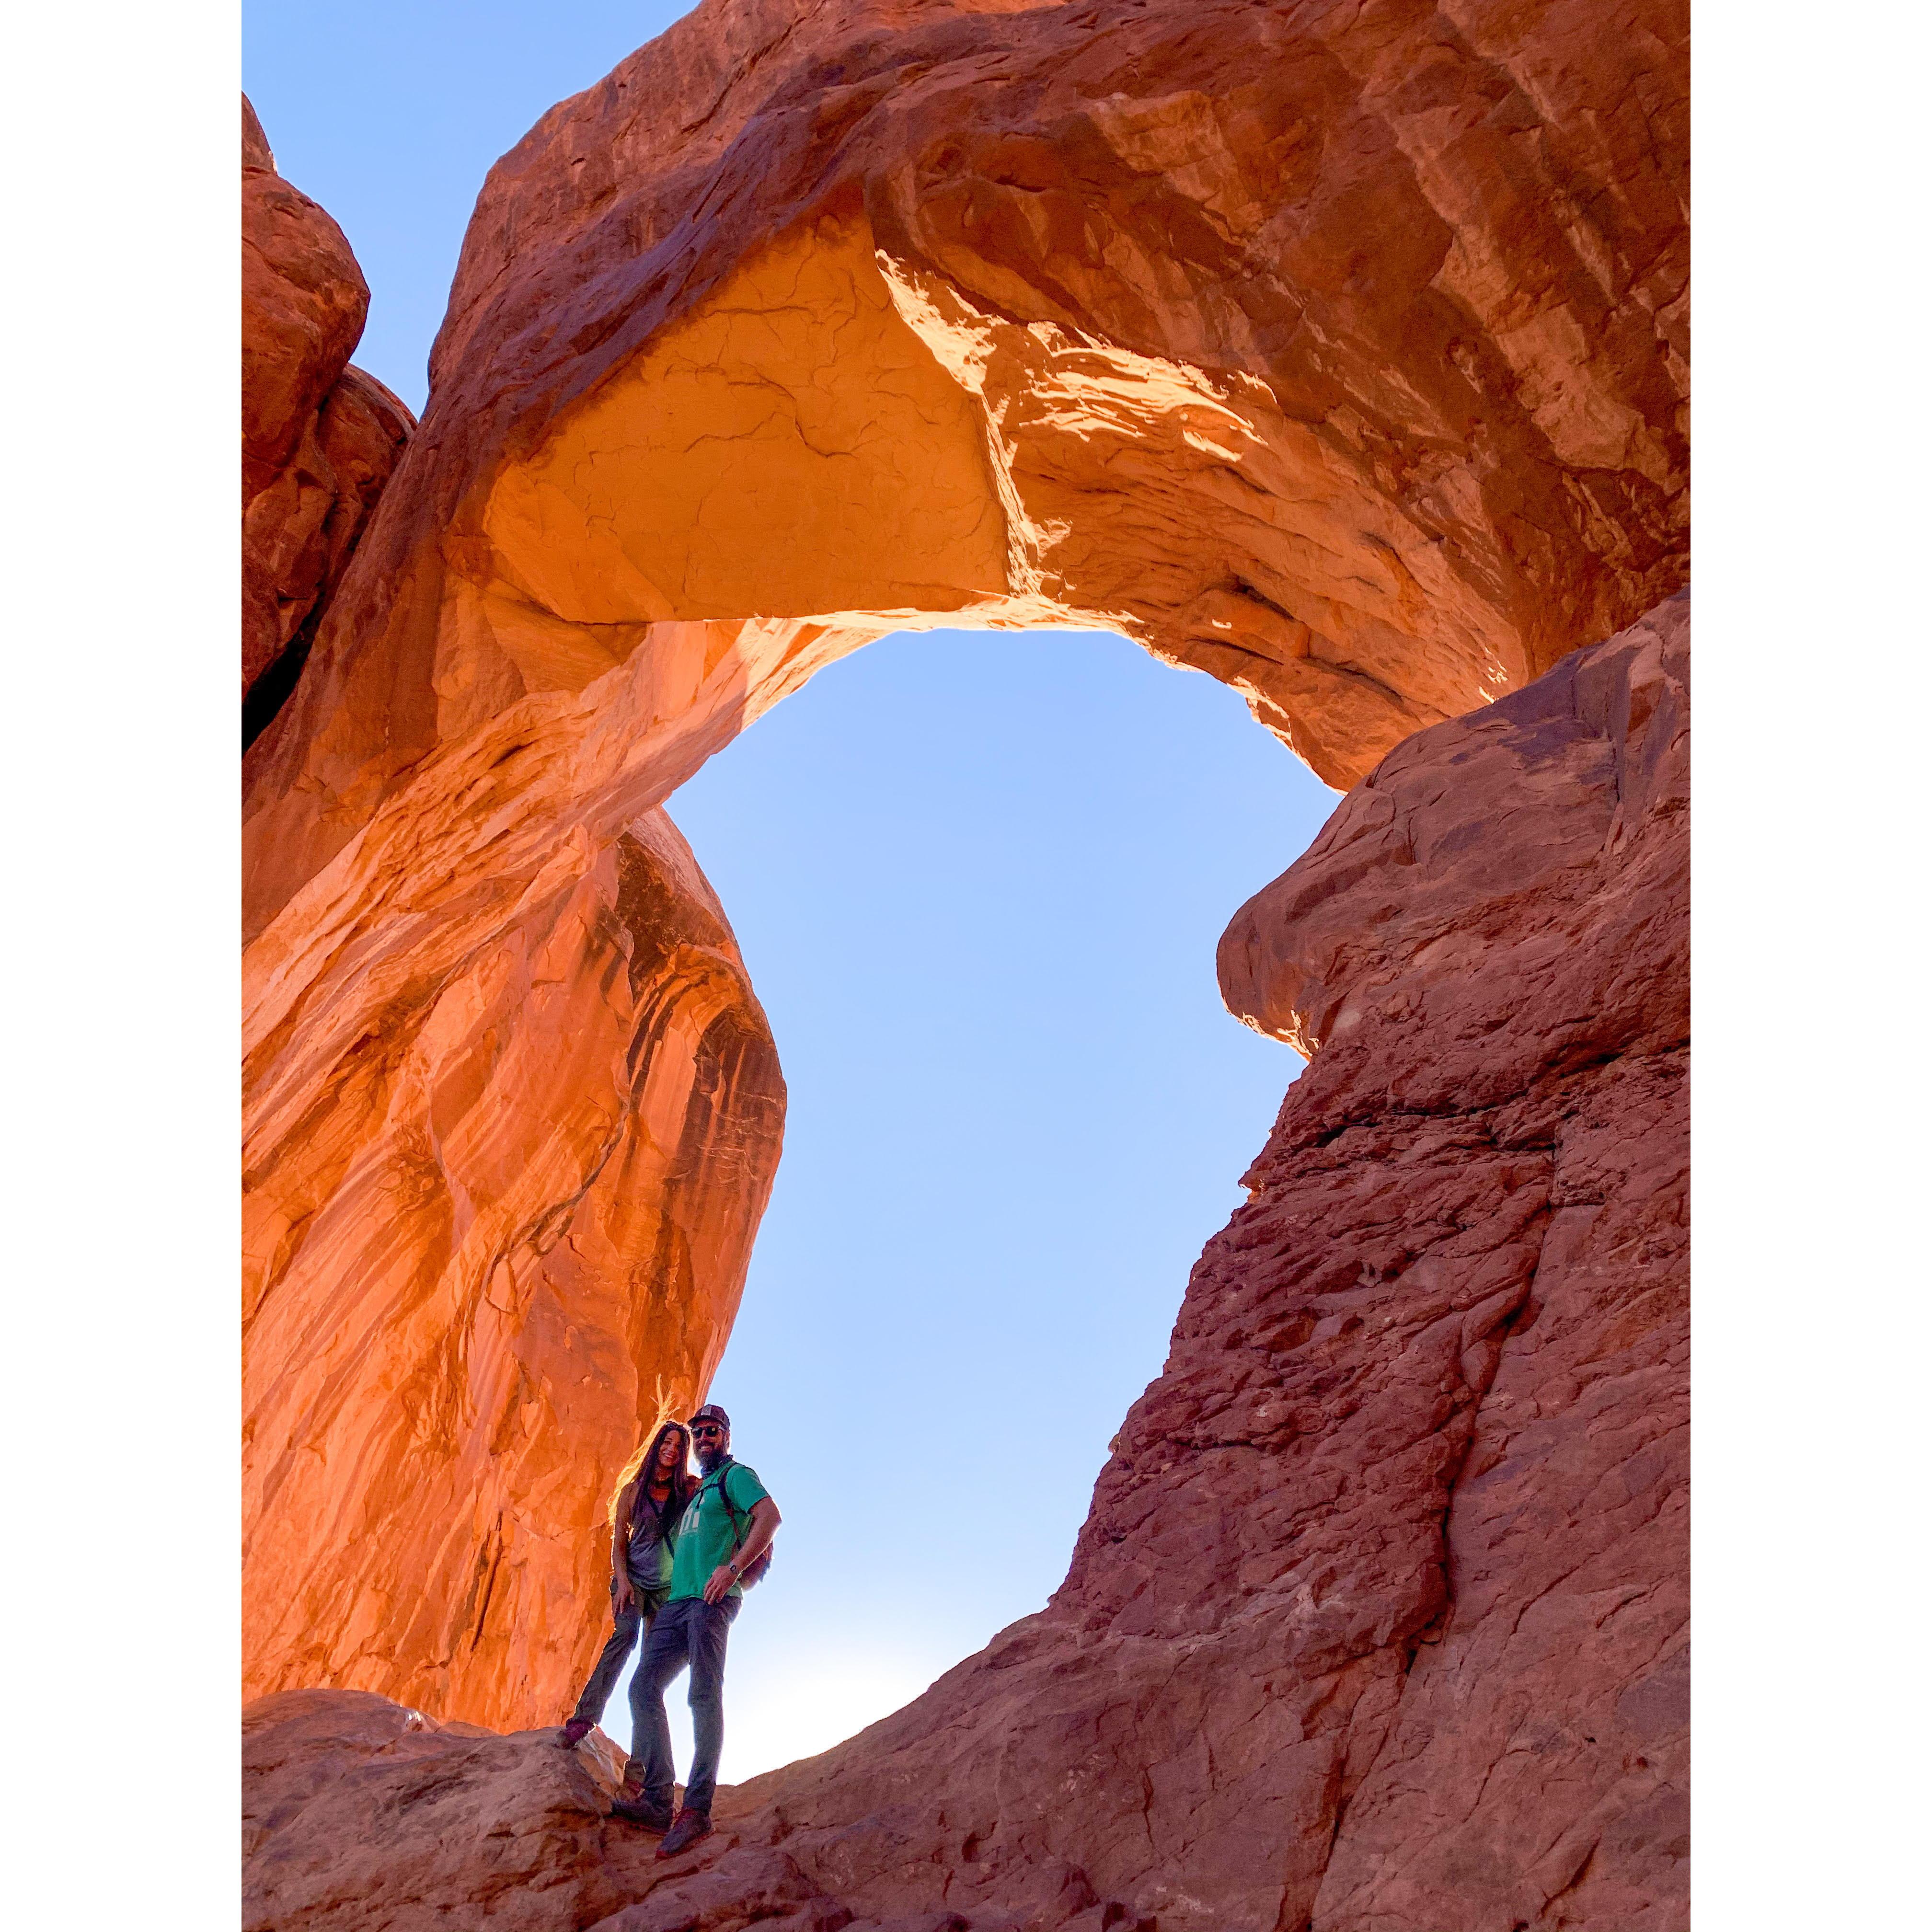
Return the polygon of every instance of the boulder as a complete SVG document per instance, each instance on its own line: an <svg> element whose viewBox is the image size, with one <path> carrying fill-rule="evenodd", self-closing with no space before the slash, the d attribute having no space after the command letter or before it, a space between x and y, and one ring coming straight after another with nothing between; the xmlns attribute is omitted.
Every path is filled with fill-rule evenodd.
<svg viewBox="0 0 1932 1932"><path fill-rule="evenodd" d="M538 1932L581 1924L617 1904L626 1888L606 1868L602 1838L620 1767L600 1732L572 1752L558 1749L555 1730L503 1737L471 1725L442 1722L369 1693L308 1690L281 1693L250 1703L242 1720L243 1924L248 1932L285 1932L285 1928L383 1928L397 1932L446 1928L452 1902L507 1932Z"/></svg>

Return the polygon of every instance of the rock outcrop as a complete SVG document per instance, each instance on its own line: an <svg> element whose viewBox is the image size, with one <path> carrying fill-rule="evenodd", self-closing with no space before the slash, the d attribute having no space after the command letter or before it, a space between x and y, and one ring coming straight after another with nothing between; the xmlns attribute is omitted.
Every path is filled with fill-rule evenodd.
<svg viewBox="0 0 1932 1932"><path fill-rule="evenodd" d="M249 1693L338 1683L496 1719L555 1695L598 1641L580 1608L598 1593L604 1504L640 1426L696 1400L727 1339L781 1143L784 1094L774 1048L722 909L663 812L640 805L590 838L528 808L574 796L578 773L511 719L415 798L420 814L377 847L377 864L422 892L416 908L332 955L332 999L308 983L318 961L283 928L253 949L244 1064L244 1602ZM244 738L283 702L414 424L406 410L347 358L363 326L368 293L346 242L326 212L284 182L244 98L243 608ZM605 731L629 728L614 705Z"/></svg>
<svg viewBox="0 0 1932 1932"><path fill-rule="evenodd" d="M352 1924L404 1928L448 1925L452 1906L468 1922L524 1932L583 1924L620 1907L626 1900L626 1862L640 1868L650 1848L620 1822L602 1823L621 1774L621 1760L600 1732L574 1753L556 1750L554 1732L508 1738L462 1723L443 1723L369 1693L297 1690L263 1698L248 1709L242 1729L244 1923L253 1932Z"/></svg>
<svg viewBox="0 0 1932 1932"><path fill-rule="evenodd" d="M669 1868L650 1867L598 1813L591 1771L560 1772L533 1738L464 1744L477 1764L528 1764L526 1801L506 1772L473 1882L440 1820L484 1816L482 1802L409 1822L428 1774L352 1741L313 1761L311 1812L286 1807L263 1826L256 1869L322 1842L349 1804L383 1858L343 1851L346 1884L322 1917L264 1916L261 1925L424 1926L476 1913L510 1846L542 1842L554 1904L520 1899L519 1926L582 1926L617 1891L606 1932L737 1932L746 1926L1310 1928L1312 1932L1508 1932L1521 1927L1679 1928L1687 1924L1688 596L1511 695L1403 742L1342 802L1313 848L1233 922L1220 954L1228 1004L1314 1054L1246 1180L1250 1196L1193 1270L1165 1368L1124 1423L1060 1591L904 1710L831 1752L720 1795L721 1834ZM412 1883L412 1917L384 1904L419 1838L442 1877Z"/></svg>
<svg viewBox="0 0 1932 1932"><path fill-rule="evenodd" d="M366 321L369 292L347 242L328 213L280 178L253 106L242 101L242 689L244 749L284 701L302 667L314 627L416 424L412 414L385 386L348 362Z"/></svg>

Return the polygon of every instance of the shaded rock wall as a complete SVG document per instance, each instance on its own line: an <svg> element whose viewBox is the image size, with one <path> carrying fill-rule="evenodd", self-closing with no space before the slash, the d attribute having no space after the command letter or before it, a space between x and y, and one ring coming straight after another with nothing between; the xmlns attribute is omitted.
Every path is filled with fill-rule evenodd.
<svg viewBox="0 0 1932 1932"><path fill-rule="evenodd" d="M1124 1420L1060 1591L904 1710L831 1752L720 1794L721 1835L670 1867L646 1866L583 1792L566 1829L555 1827L542 1736L490 1745L539 1769L497 1786L508 1830L548 1818L546 1882L586 1915L592 1878L628 1894L607 1932L738 1932L743 1926L1247 1928L1336 1932L1510 1932L1524 1927L1666 1928L1687 1925L1688 597L1496 704L1406 742L1343 802L1310 851L1237 917L1221 955L1229 1002L1314 1050L1246 1182L1251 1195L1193 1270L1163 1371ZM348 1744L315 1760L315 1798L266 1834L338 1859L344 1886L316 1924L426 1926L480 1896L458 1860L383 1916L422 1825L405 1821L421 1782ZM350 1803L393 1848L380 1859L326 1846ZM525 1902L532 1928L585 1923Z"/></svg>
<svg viewBox="0 0 1932 1932"><path fill-rule="evenodd" d="M1409 740L1342 803L1313 849L1238 918L1222 962L1231 1004L1268 1005L1299 974L1292 1021L1318 1049L1246 1181L1252 1196L1196 1268L1163 1373L1126 1417L1060 1592L910 1708L841 1750L745 1788L783 1825L785 1850L843 1898L957 1905L1006 1900L1056 1857L1163 1924L1442 1928L1682 1923L1684 1909L1687 1412L1688 603L1682 599L1496 706Z"/></svg>
<svg viewBox="0 0 1932 1932"><path fill-rule="evenodd" d="M698 1388L721 1347L776 1147L776 1073L652 1087L656 1045L619 985L616 849L708 756L827 661L907 622L1102 622L1229 682L1326 777L1350 782L1409 732L1492 698L1636 616L1686 580L1684 25L1676 4L1324 0L1034 5L937 0L713 0L537 126L484 185L436 352L430 405L320 619L298 690L248 754L244 837L249 1262L249 1683L377 1688L504 1726L548 1712L582 1666L583 1539L616 1442L650 1424L658 1394ZM622 1120L652 1144L719 1149L728 1207L662 1196L667 1168L639 1166L621 1210L644 1226L702 1221L688 1297L614 1244L545 1246L592 1208L600 1149ZM487 1147L507 1150L480 1213L431 1065L546 1070L493 1088ZM479 1321L521 1334L564 1256L590 1254L560 1342L543 1355L476 1338ZM562 1011L605 1042L552 1079ZM511 1297L488 1286L503 1253L521 1254Z"/></svg>
<svg viewBox="0 0 1932 1932"><path fill-rule="evenodd" d="M385 386L348 362L366 320L369 292L346 238L325 210L280 178L259 120L245 95L242 103L242 688L244 748L292 692L320 615L416 424L413 415Z"/></svg>

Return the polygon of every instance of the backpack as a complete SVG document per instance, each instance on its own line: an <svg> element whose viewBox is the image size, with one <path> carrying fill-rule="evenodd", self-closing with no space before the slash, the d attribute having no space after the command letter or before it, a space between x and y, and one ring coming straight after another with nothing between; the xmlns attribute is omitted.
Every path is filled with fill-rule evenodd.
<svg viewBox="0 0 1932 1932"><path fill-rule="evenodd" d="M748 1512L741 1512L730 1497L727 1478L735 1462L728 1460L716 1473L716 1490L730 1516L735 1534L734 1551L743 1541L749 1519ZM775 1539L757 1558L740 1573L738 1581L742 1588L748 1590L762 1581L771 1568ZM705 1488L712 1486L713 1478L707 1477L693 1496L689 1508L695 1509L701 1502Z"/></svg>

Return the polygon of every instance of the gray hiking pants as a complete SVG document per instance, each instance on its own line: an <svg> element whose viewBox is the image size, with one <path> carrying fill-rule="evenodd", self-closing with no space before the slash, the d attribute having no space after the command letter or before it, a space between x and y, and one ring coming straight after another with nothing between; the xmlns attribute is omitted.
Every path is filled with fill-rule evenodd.
<svg viewBox="0 0 1932 1932"><path fill-rule="evenodd" d="M661 1807L670 1804L675 1779L664 1692L680 1670L690 1670L688 1700L693 1720L694 1754L684 1799L686 1807L709 1816L724 1740L722 1685L729 1630L742 1600L734 1595L714 1606L692 1598L664 1604L647 1636L632 1682L633 1742L628 1776L638 1778L646 1797Z"/></svg>
<svg viewBox="0 0 1932 1932"><path fill-rule="evenodd" d="M643 1590L633 1581L633 1595L628 1605L622 1610L614 1610L614 1628L590 1674L572 1716L598 1724L641 1632L646 1631L665 1599L666 1586ZM638 1738L640 1714L638 1679L633 1678L631 1697L633 1739Z"/></svg>

